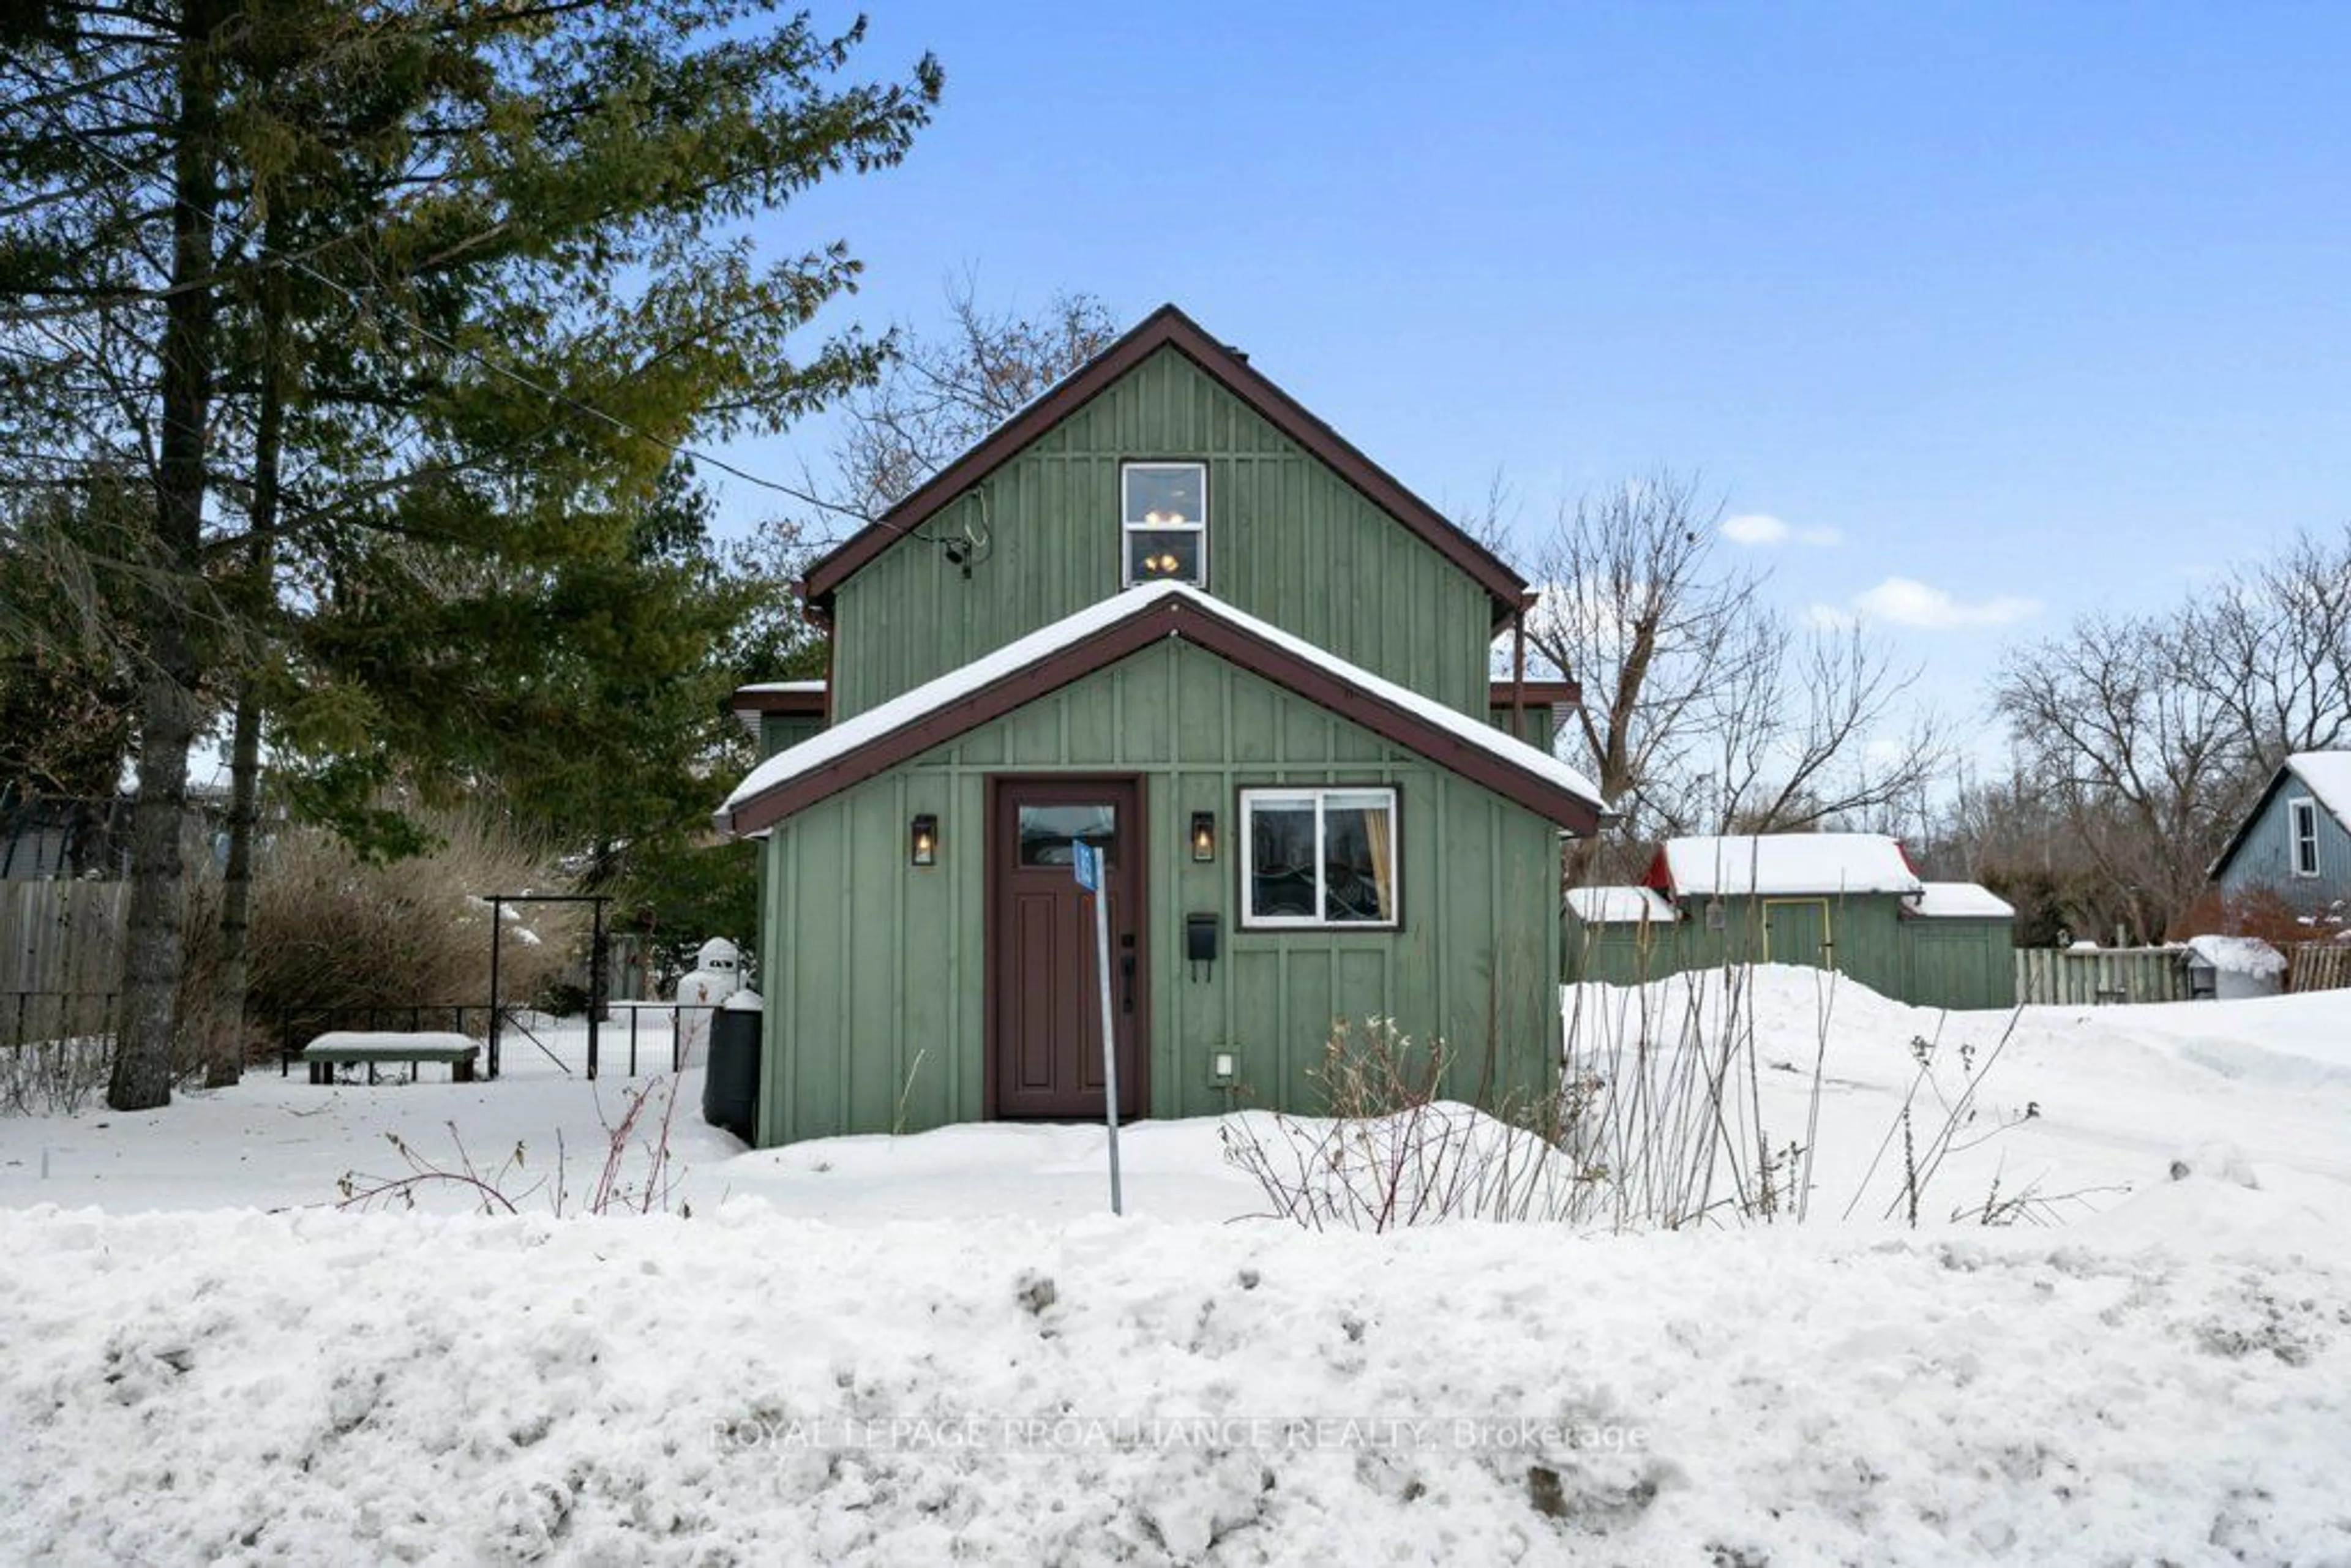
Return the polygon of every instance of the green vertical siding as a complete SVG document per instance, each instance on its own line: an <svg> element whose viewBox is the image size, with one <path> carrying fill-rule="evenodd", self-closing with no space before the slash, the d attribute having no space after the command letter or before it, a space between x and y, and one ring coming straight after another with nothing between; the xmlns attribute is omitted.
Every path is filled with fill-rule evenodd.
<svg viewBox="0 0 2351 1568"><path fill-rule="evenodd" d="M821 716L810 715L764 714L759 718L759 755L764 758L820 734L826 725Z"/></svg>
<svg viewBox="0 0 2351 1568"><path fill-rule="evenodd" d="M935 1126L982 1114L987 1019L984 961L987 783L991 774L1068 772L1141 774L1148 849L1152 1115L1212 1114L1238 1103L1312 1111L1321 1102L1311 1076L1334 1018L1393 1017L1415 1039L1445 1038L1459 1063L1447 1091L1464 1097L1545 1089L1555 1081L1558 1042L1557 836L1552 824L1188 643L1165 642L778 825L767 848L769 894L762 934L768 994L760 1127L763 1142ZM1388 784L1400 795L1400 931L1257 934L1238 929L1238 789L1273 783ZM1222 955L1210 978L1193 979L1183 959L1184 916L1197 910L1219 915ZM923 871L905 863L906 823L919 811L940 818L940 864ZM1191 862L1186 828L1195 810L1217 813L1220 852L1212 865ZM1238 1056L1241 1092L1231 1097L1208 1081L1209 1056L1222 1051Z"/></svg>
<svg viewBox="0 0 2351 1568"><path fill-rule="evenodd" d="M1541 751L1551 752L1554 737L1553 715L1549 704L1529 704L1516 716L1507 703L1496 703L1489 707L1489 719L1493 726Z"/></svg>
<svg viewBox="0 0 2351 1568"><path fill-rule="evenodd" d="M1902 998L1917 1005L1962 1009L2007 1009L2019 1001L2014 971L2013 921L2008 918L1936 918L1906 920L1903 925L1907 970Z"/></svg>
<svg viewBox="0 0 2351 1568"><path fill-rule="evenodd" d="M1372 671L1479 717L1488 716L1490 601L1479 584L1170 348L1153 356L922 527L926 539L984 525L991 545L966 575L932 542L902 539L840 586L835 595L835 721L845 719L1120 591L1120 465L1124 459L1204 459L1209 465L1208 591Z"/></svg>

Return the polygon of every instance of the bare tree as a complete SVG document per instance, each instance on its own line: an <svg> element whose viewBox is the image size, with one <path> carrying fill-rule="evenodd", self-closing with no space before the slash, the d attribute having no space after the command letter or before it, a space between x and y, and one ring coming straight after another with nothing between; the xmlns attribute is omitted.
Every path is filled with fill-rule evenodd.
<svg viewBox="0 0 2351 1568"><path fill-rule="evenodd" d="M878 380L843 402L847 420L830 454L834 477L830 486L809 480L827 516L806 531L820 535L872 519L1115 340L1119 329L1103 301L1088 292L1056 292L1037 315L988 311L977 302L975 284L967 277L947 287L948 326L937 336L917 336L903 329L893 334L893 352Z"/></svg>
<svg viewBox="0 0 2351 1568"><path fill-rule="evenodd" d="M1564 745L1625 820L1625 833L1635 841L1692 832L1800 831L1910 800L1949 758L1928 723L1899 722L1918 671L1896 666L1883 647L1855 627L1801 632L1761 601L1761 577L1716 560L1721 503L1702 499L1698 479L1660 471L1585 497L1563 514L1536 559L1541 594L1526 624L1529 643L1541 657L1583 688L1584 702Z"/></svg>
<svg viewBox="0 0 2351 1568"><path fill-rule="evenodd" d="M1751 655L1732 664L1733 676L1710 686L1698 711L1704 771L1659 780L1652 790L1664 829L1674 832L1731 831L1760 833L1812 831L1907 810L1951 763L1950 749L1909 699L1919 671L1900 666L1859 627L1817 628L1800 634L1775 612L1757 612L1743 630Z"/></svg>
<svg viewBox="0 0 2351 1568"><path fill-rule="evenodd" d="M2351 524L2328 541L2304 532L2282 556L2255 569L2234 574L2213 601L2181 612L2184 664L2177 673L2218 704L2267 770L2290 752L2331 748L2351 735Z"/></svg>
<svg viewBox="0 0 2351 1568"><path fill-rule="evenodd" d="M1698 499L1698 480L1661 472L1579 499L1536 553L1540 599L1526 622L1529 644L1564 676L1582 685L1584 700L1576 718L1578 747L1605 800L1642 806L1647 782L1675 771L1694 742L1688 721L1706 707L1712 680L1758 656L1748 632L1757 614L1757 577L1715 570L1711 558L1721 507Z"/></svg>
<svg viewBox="0 0 2351 1568"><path fill-rule="evenodd" d="M2208 652L2193 611L2168 616L2085 616L2064 636L2012 652L1997 680L1995 704L2011 725L2032 784L2057 807L2074 846L2094 867L2103 907L2120 911L2137 935L2157 938L2195 896L2233 821L2230 810L2260 762L2236 715L2211 678L2188 678L2190 668Z"/></svg>
<svg viewBox="0 0 2351 1568"><path fill-rule="evenodd" d="M2327 538L2304 534L2273 561L2233 573L2215 589L2168 612L2132 617L2085 616L2064 635L2017 651L2004 665L1994 695L2033 785L2061 811L2067 855L2085 857L2093 875L2081 902L2098 912L2098 931L2118 920L2149 939L2165 935L2205 889L2209 864L2287 753L2340 746L2351 734L2351 527Z"/></svg>

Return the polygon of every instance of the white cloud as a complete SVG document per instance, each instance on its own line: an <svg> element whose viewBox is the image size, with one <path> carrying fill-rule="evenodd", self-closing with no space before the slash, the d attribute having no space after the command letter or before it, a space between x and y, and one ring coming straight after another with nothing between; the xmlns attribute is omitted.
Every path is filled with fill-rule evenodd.
<svg viewBox="0 0 2351 1568"><path fill-rule="evenodd" d="M1763 514L1740 514L1726 517L1721 526L1721 533L1734 543L1750 546L1769 546L1784 542L1791 533L1789 527L1778 517Z"/></svg>
<svg viewBox="0 0 2351 1568"><path fill-rule="evenodd" d="M1798 528L1770 514L1738 514L1725 518L1719 528L1724 537L1736 544L1750 547L1771 547L1791 542L1815 547L1833 547L1842 542L1841 531L1832 527L1815 526Z"/></svg>
<svg viewBox="0 0 2351 1568"><path fill-rule="evenodd" d="M2043 608L2037 601L2006 594L1973 603L1959 601L1945 591L1908 578L1892 577L1855 597L1854 605L1864 616L1897 624L1932 630L2005 625L2035 614Z"/></svg>

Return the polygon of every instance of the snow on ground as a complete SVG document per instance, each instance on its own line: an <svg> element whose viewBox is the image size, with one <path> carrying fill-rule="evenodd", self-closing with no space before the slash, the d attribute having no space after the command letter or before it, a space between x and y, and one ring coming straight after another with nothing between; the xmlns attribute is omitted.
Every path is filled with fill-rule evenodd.
<svg viewBox="0 0 2351 1568"><path fill-rule="evenodd" d="M1977 1096L1989 1138L1951 1158L1923 1211L1938 1222L1991 1177L2084 1195L2006 1228L1836 1220L1917 1072L1911 1040L1933 1040L1936 1084L1958 1084L1960 1043L1980 1071L2008 1016L1921 1014L1843 984L1823 1005L1810 972L1761 969L1740 1004L1766 1064L1754 1087L1767 1130L1804 1134L1815 1053L1823 1082L1813 1223L1611 1238L1530 1224L1322 1235L1262 1218L1263 1195L1221 1162L1214 1122L1138 1126L1125 1134L1127 1218L1102 1215L1102 1134L1092 1127L976 1127L752 1152L699 1124L692 1071L674 1139L694 1218L553 1218L542 1191L518 1218L329 1207L345 1171L399 1169L384 1132L437 1157L459 1133L484 1166L525 1143L525 1178L545 1172L560 1128L576 1204L625 1084L613 1067L593 1089L523 1045L499 1083L319 1087L270 1073L149 1115L0 1118L0 1561L1178 1562L1558 1562L2351 1561L2351 1507L2337 1481L2351 1400L2351 994L2127 1009L2027 1009ZM1575 1006L1631 1015L1632 994L1593 988ZM1652 1018L1681 1017L1687 997L1658 993Z"/></svg>

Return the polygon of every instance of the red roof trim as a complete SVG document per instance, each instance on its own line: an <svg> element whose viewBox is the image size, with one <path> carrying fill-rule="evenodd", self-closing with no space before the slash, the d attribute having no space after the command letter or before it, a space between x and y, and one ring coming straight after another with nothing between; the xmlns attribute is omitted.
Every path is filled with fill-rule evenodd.
<svg viewBox="0 0 2351 1568"><path fill-rule="evenodd" d="M1581 705L1582 697L1580 684L1571 681L1531 679L1517 683L1508 679L1492 681L1489 690L1489 706L1497 709L1510 707L1521 697L1528 707L1537 707Z"/></svg>
<svg viewBox="0 0 2351 1568"><path fill-rule="evenodd" d="M1173 304L1164 306L811 568L802 587L810 610L827 614L833 592L843 581L1159 350L1171 346L1487 589L1495 601L1493 623L1499 624L1524 601L1529 587L1518 573L1404 486L1229 348L1213 339Z"/></svg>

